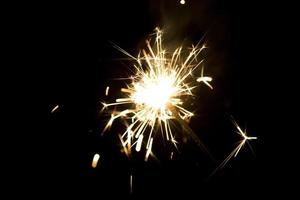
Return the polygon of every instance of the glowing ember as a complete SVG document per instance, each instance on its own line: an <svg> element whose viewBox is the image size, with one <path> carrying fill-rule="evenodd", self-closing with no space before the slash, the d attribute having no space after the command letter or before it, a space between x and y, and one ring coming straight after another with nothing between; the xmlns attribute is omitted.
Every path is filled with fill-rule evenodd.
<svg viewBox="0 0 300 200"><path fill-rule="evenodd" d="M96 168L97 167L100 156L99 154L95 154L93 158L92 165L93 168Z"/></svg>

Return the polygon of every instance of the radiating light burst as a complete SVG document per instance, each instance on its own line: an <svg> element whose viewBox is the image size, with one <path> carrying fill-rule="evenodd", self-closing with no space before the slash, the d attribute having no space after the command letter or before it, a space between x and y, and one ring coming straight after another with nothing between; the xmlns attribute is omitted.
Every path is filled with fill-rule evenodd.
<svg viewBox="0 0 300 200"><path fill-rule="evenodd" d="M237 156L243 146L247 143L248 143L252 151L252 149L250 145L251 144L247 142L251 140L255 140L258 138L256 137L252 137L247 135L247 132L245 128L244 132L233 118L232 120L232 124L233 123L236 129L236 133L241 136L242 139L239 141L237 146L236 147L224 160L215 170L211 175L213 175L218 169L222 168L228 163L230 159Z"/></svg>
<svg viewBox="0 0 300 200"><path fill-rule="evenodd" d="M257 139L257 137L253 137L247 136L246 128L243 132L242 130L239 126L236 121L233 120L233 122L237 130L236 133L238 133L242 138L242 139L236 149L237 150L232 151L235 152L234 155L235 158L238 154L240 150L245 144L248 141L252 140ZM250 147L251 149L251 146Z"/></svg>
<svg viewBox="0 0 300 200"><path fill-rule="evenodd" d="M189 97L193 96L193 90L196 86L196 81L203 82L212 89L212 87L208 82L212 81L212 77L203 76L203 67L200 78L194 77L193 72L202 64L203 60L198 60L199 55L206 47L205 45L199 46L199 44L193 47L186 53L181 46L177 48L171 54L163 45L162 38L163 32L158 28L155 30L155 42L146 41L147 48L142 50L136 58L119 47L115 47L135 61L133 65L136 74L129 78L132 82L125 87L121 89L122 97L117 99L111 103L103 103L103 109L110 107L115 107L111 112L111 117L104 129L104 131L108 130L116 119L121 118L127 127L124 133L120 135L120 139L126 154L130 154L132 148L134 147L137 152L144 148L146 153L145 160L151 155L154 136L154 132L161 132L165 138L176 146L177 141L172 130L171 120L177 121L180 124L187 130L188 134L193 134L190 128L187 128L187 123L194 114L189 109ZM196 139L195 134L191 138Z"/></svg>

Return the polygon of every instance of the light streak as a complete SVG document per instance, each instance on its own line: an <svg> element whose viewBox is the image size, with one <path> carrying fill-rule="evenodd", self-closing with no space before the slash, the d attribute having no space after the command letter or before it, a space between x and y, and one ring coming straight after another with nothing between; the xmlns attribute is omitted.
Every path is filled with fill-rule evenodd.
<svg viewBox="0 0 300 200"><path fill-rule="evenodd" d="M130 178L130 194L132 194L133 190L133 175L131 173Z"/></svg>
<svg viewBox="0 0 300 200"><path fill-rule="evenodd" d="M109 88L109 86L107 86L105 91L105 95L108 96Z"/></svg>
<svg viewBox="0 0 300 200"><path fill-rule="evenodd" d="M51 111L52 114L53 112L54 114L55 110L56 112L59 107L59 105L56 105Z"/></svg>

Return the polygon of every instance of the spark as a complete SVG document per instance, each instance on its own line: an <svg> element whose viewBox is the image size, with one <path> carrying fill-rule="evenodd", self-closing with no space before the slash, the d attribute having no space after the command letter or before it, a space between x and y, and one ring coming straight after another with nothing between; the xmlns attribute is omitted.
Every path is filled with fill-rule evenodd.
<svg viewBox="0 0 300 200"><path fill-rule="evenodd" d="M154 138L151 138L149 143L148 144L146 148L147 149L145 157L145 161L148 161L148 159L152 149L153 139Z"/></svg>
<svg viewBox="0 0 300 200"><path fill-rule="evenodd" d="M234 155L235 158L238 154L240 150L245 144L247 141L257 139L257 137L251 137L247 136L246 128L245 131L242 131L242 130L236 122L236 121L233 120L233 122L235 126L238 131L236 132L241 136L242 136L243 139L241 140L239 145L237 146L236 151Z"/></svg>
<svg viewBox="0 0 300 200"><path fill-rule="evenodd" d="M171 152L170 156L170 160L174 159L173 158L173 152Z"/></svg>
<svg viewBox="0 0 300 200"><path fill-rule="evenodd" d="M96 153L93 158L92 165L93 168L96 168L100 157L100 155Z"/></svg>
<svg viewBox="0 0 300 200"><path fill-rule="evenodd" d="M108 96L109 88L109 86L107 86L105 91L105 95Z"/></svg>
<svg viewBox="0 0 300 200"><path fill-rule="evenodd" d="M162 38L163 33L158 27L156 29L154 42L146 41L146 49L142 49L136 58L116 45L115 47L136 62L133 66L135 70L135 75L128 77L132 81L125 88L121 88L121 92L122 96L111 103L103 103L103 110L109 107L115 107L111 113L111 117L105 127L103 132L109 129L113 124L116 119L122 119L127 129L119 136L125 153L129 155L134 145L137 152L144 148L146 153L145 158L146 162L151 154L152 156L152 146L155 133L159 130L165 137L169 141L177 148L175 135L172 130L173 123L170 121L176 121L186 130L186 134L190 136L199 144L203 145L189 126L187 125L190 119L194 114L188 109L188 98L193 96L193 90L196 86L193 74L196 69L202 64L203 60L198 61L197 57L206 47L205 45L201 46L197 45L192 47L189 52L183 50L183 47L178 47L171 53L163 47ZM204 76L202 67L201 77L196 80L199 82L203 82L212 89L212 87L208 82L212 81L211 77Z"/></svg>
<svg viewBox="0 0 300 200"><path fill-rule="evenodd" d="M224 167L232 158L237 156L241 149L246 143L247 142L251 149L250 143L248 143L248 141L257 139L257 137L252 137L247 135L246 129L245 128L244 132L233 118L232 121L234 125L237 130L236 133L242 137L242 141L241 139L236 147L225 159L216 169L212 174L213 174L219 169Z"/></svg>
<svg viewBox="0 0 300 200"><path fill-rule="evenodd" d="M185 4L185 0L180 0L180 4L184 5Z"/></svg>
<svg viewBox="0 0 300 200"><path fill-rule="evenodd" d="M203 73L204 68L202 68L201 73L201 78L200 76L197 80L197 82L202 82L212 89L214 88L208 83L212 81L212 78L210 77L204 76Z"/></svg>
<svg viewBox="0 0 300 200"><path fill-rule="evenodd" d="M132 185L133 179L133 175L131 173L130 178L130 192L132 195L133 189Z"/></svg>
<svg viewBox="0 0 300 200"><path fill-rule="evenodd" d="M138 153L140 151L143 139L143 135L140 135L137 141L136 150Z"/></svg>
<svg viewBox="0 0 300 200"><path fill-rule="evenodd" d="M59 107L59 105L56 105L51 111L51 113L54 113Z"/></svg>

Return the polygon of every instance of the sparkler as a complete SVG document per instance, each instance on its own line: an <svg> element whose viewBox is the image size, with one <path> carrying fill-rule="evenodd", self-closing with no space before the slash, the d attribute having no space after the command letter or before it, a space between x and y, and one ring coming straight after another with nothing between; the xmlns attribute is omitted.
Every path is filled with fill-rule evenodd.
<svg viewBox="0 0 300 200"><path fill-rule="evenodd" d="M187 123L194 114L188 109L187 103L188 98L193 96L193 89L196 87L193 72L202 64L203 60L198 61L197 57L206 47L205 45L199 46L199 42L196 46L193 46L186 56L182 47L178 47L173 53L170 53L163 47L162 38L163 33L160 29L156 28L154 44L147 40L146 42L147 48L142 50L137 57L132 56L124 50L117 46L114 46L137 63L133 65L135 71L135 75L129 78L132 82L125 87L121 89L123 96L117 99L112 103L103 103L103 109L112 106L116 108L111 112L111 117L104 129L104 131L108 130L116 119L121 118L125 123L126 129L120 138L125 153L130 154L131 150L134 146L138 153L143 147L146 151L145 160L151 155L154 138L154 133L159 130L165 137L169 141L177 148L176 144L177 142L172 129L172 125L171 121L177 121L183 128L188 135L197 142L200 146L204 147L200 140L187 124ZM211 77L204 76L202 67L201 77L196 80L199 82L203 82L212 89L212 87L208 82L212 81Z"/></svg>

